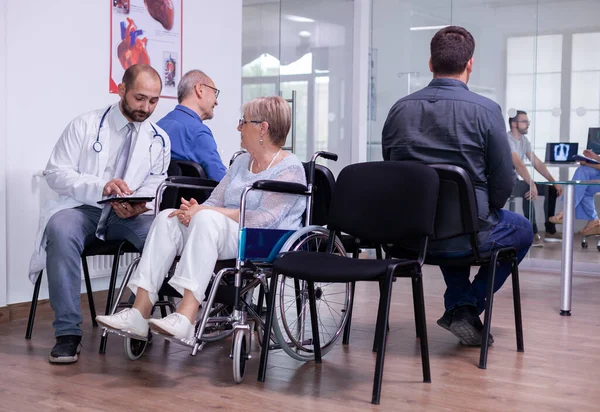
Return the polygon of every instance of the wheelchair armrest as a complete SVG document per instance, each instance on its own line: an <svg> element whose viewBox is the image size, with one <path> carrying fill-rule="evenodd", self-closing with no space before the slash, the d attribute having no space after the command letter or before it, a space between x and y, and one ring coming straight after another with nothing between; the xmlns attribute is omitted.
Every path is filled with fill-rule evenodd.
<svg viewBox="0 0 600 412"><path fill-rule="evenodd" d="M297 183L286 182L270 180L261 180L255 182L252 186L253 189L272 192L292 194L301 195L307 195L308 188L304 185Z"/></svg>
<svg viewBox="0 0 600 412"><path fill-rule="evenodd" d="M197 177L181 176L172 176L166 178L165 181L170 183L169 186L176 186L181 185L192 186L204 189L204 188L209 189L213 188L217 186L219 182L210 179L206 179Z"/></svg>

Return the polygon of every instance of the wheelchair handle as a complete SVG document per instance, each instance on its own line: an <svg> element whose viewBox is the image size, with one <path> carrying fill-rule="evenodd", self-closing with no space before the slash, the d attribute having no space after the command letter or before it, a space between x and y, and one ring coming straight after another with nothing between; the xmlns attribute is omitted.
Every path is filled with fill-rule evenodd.
<svg viewBox="0 0 600 412"><path fill-rule="evenodd" d="M318 151L312 156L311 161L312 162L316 161L317 158L321 157L328 160L337 161L338 159L338 155L334 153L325 151Z"/></svg>

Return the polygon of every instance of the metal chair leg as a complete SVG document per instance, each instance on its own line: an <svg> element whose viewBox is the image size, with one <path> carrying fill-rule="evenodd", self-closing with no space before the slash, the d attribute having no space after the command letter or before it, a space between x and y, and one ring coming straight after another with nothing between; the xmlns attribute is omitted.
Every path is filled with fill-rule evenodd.
<svg viewBox="0 0 600 412"><path fill-rule="evenodd" d="M268 356L270 337L273 324L273 319L275 307L275 290L277 283L278 273L273 272L268 290L266 291L267 305L267 310L264 329L264 338L262 344L259 366L257 381L264 382L266 377L266 372L268 360Z"/></svg>
<svg viewBox="0 0 600 412"><path fill-rule="evenodd" d="M381 341L380 337L382 332L380 328L379 322L376 322L376 327L375 334L372 351L377 353L378 349L377 342ZM381 300L383 285L384 281L382 279L380 282L379 280L380 300ZM382 316L381 310L382 311L383 310L381 306L379 306L378 310L377 319L379 320ZM390 331L389 323L386 323L385 326L386 331Z"/></svg>
<svg viewBox="0 0 600 412"><path fill-rule="evenodd" d="M416 337L421 339L421 333L420 326L424 321L420 318L421 312L419 305L418 296L419 280L415 275L411 277L413 300L413 307L414 311L415 323ZM422 288L422 283L421 286Z"/></svg>
<svg viewBox="0 0 600 412"><path fill-rule="evenodd" d="M393 278L391 273L388 273L382 288L382 292L380 296L380 312L382 317L378 321L380 332L377 355L372 395L372 404L378 405L380 402L381 388L383 375L383 371L387 333L387 328L384 326L388 324L389 318L389 312L391 300L391 294Z"/></svg>
<svg viewBox="0 0 600 412"><path fill-rule="evenodd" d="M37 306L39 293L43 273L43 269L39 274L37 280L35 284L31 303L30 310L27 327L25 337L25 339L30 340L31 338L33 327Z"/></svg>
<svg viewBox="0 0 600 412"><path fill-rule="evenodd" d="M95 306L91 284L88 266L86 257L82 256L81 261L82 259L82 266L84 274L84 278L86 287L88 302L91 314L92 322L93 327L97 327L98 325L96 321L96 313Z"/></svg>
<svg viewBox="0 0 600 412"><path fill-rule="evenodd" d="M109 284L105 315L110 315L111 311L114 294L114 290L116 285L117 276L118 272L120 256L125 242L124 242L119 245L117 250L114 255L110 281ZM104 354L106 350L107 341L108 335L105 331L102 336L99 351L100 354Z"/></svg>
<svg viewBox="0 0 600 412"><path fill-rule="evenodd" d="M350 300L348 310L346 324L344 328L343 339L342 344L345 345L349 344L350 333L351 329L351 324L353 311L353 307L355 290L355 282L351 282L351 287Z"/></svg>
<svg viewBox="0 0 600 412"><path fill-rule="evenodd" d="M415 318L417 322L417 329L420 340L423 376L423 381L427 383L431 382L430 366L426 322L424 298L423 281L422 273L420 267L412 279L413 289L413 301L416 302L415 309L418 314L415 314Z"/></svg>
<svg viewBox="0 0 600 412"><path fill-rule="evenodd" d="M489 337L491 326L492 311L493 303L494 291L495 275L498 262L498 250L492 256L490 264L490 272L488 278L488 284L486 300L486 304L484 322L484 326L482 334L482 342L480 355L480 359L478 367L481 369L486 369L489 344Z"/></svg>
<svg viewBox="0 0 600 412"><path fill-rule="evenodd" d="M315 363L321 363L322 361L320 343L320 339L318 327L318 321L317 314L315 293L314 288L314 282L308 280L307 284L308 290L310 311L312 332L313 340L313 348L315 356Z"/></svg>
<svg viewBox="0 0 600 412"><path fill-rule="evenodd" d="M519 282L519 278L518 261L515 255L512 262L512 272L511 279L512 277L513 297L515 320L517 347L517 352L524 352L524 346L523 331L521 309L520 289Z"/></svg>
<svg viewBox="0 0 600 412"><path fill-rule="evenodd" d="M161 317L164 318L168 315L167 314L166 307L163 305L160 306ZM165 299L163 295L159 295L159 301L165 301Z"/></svg>

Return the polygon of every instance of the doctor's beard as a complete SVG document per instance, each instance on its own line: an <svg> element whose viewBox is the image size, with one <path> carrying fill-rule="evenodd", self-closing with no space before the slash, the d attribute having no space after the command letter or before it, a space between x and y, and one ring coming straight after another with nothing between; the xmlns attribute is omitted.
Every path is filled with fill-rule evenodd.
<svg viewBox="0 0 600 412"><path fill-rule="evenodd" d="M142 122L149 118L152 112L148 112L141 110L135 110L127 103L127 99L123 98L121 101L121 110L124 115L130 119L136 122Z"/></svg>

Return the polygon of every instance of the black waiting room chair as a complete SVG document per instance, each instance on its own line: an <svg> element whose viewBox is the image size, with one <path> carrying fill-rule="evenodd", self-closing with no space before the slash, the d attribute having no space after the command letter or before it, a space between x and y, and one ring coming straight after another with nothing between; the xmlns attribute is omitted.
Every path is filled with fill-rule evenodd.
<svg viewBox="0 0 600 412"><path fill-rule="evenodd" d="M112 303L118 272L120 257L125 253L140 253L132 244L127 241L122 240L114 241L102 241L96 238L91 244L84 248L82 255L81 253L82 266L93 327L97 326L96 319L96 313L87 261L87 257L98 256L113 256L113 261L107 299L105 314L109 314ZM41 271L35 284L30 310L25 338L29 340L32 334L39 293L43 272Z"/></svg>
<svg viewBox="0 0 600 412"><path fill-rule="evenodd" d="M437 172L440 180L440 188L433 241L461 237L466 237L473 253L464 257L452 258L443 258L430 254L426 256L425 263L440 266L477 266L490 265L485 311L483 335L483 340L480 353L479 368L486 370L494 293L493 289L495 278L496 269L499 263L505 261L511 262L511 271L517 347L517 352L524 352L518 265L516 250L512 248L503 248L490 251L480 251L477 236L479 230L478 211L474 187L469 174L463 169L457 166L449 165L430 165ZM396 245L385 250L392 256L399 257L406 257L410 255L405 248Z"/></svg>
<svg viewBox="0 0 600 412"><path fill-rule="evenodd" d="M372 244L386 244L409 240L419 245L424 256L428 236L432 233L438 194L439 179L434 169L421 164L409 162L372 162L350 165L342 170L335 185L327 220L330 236L328 242L328 252L333 250L335 238L343 232ZM376 324L377 356L372 397L372 403L379 405L387 334L387 327L391 300L392 282L395 277L408 277L412 279L413 300L416 309L415 319L420 339L423 376L424 382L431 382L421 268L422 261L410 259L364 260L320 252L298 251L283 254L274 263L270 284L276 285L279 274L308 283L308 289L315 362L321 363L321 354L318 329L319 321L316 317L315 282L339 282L372 281L379 282L382 290ZM275 292L269 289L265 335L269 335L272 327L275 304ZM263 339L258 379L264 382L267 369L269 339Z"/></svg>

